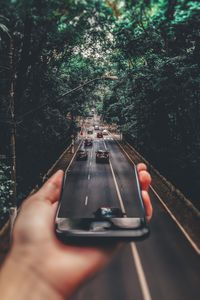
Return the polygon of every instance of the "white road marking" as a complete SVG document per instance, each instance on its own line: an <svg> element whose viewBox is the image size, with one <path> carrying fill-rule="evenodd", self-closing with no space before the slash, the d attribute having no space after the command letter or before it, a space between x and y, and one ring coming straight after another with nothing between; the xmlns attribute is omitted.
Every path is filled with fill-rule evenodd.
<svg viewBox="0 0 200 300"><path fill-rule="evenodd" d="M139 254L136 247L134 243L132 243L130 244L132 252L132 253L135 263L136 269L138 276L141 289L143 297L144 300L152 300L150 292L146 279L145 275L140 258ZM110 164L110 166L114 181L115 186L120 204L122 212L126 214L125 208L123 202L119 189L117 182L112 165L111 161Z"/></svg>
<svg viewBox="0 0 200 300"><path fill-rule="evenodd" d="M169 214L181 231L190 244L197 253L199 256L200 254L200 249L196 244L191 238L180 223L179 222L174 215L167 206L151 185L150 184L150 188L152 191L156 196L161 203L165 209ZM115 140L116 142L129 159L134 165L136 165L135 164L132 159L129 155L117 141Z"/></svg>
<svg viewBox="0 0 200 300"><path fill-rule="evenodd" d="M90 167L92 163L90 160Z"/></svg>
<svg viewBox="0 0 200 300"><path fill-rule="evenodd" d="M130 245L131 245L131 249L135 264L141 288L142 293L143 295L143 299L146 300L152 300L152 296L151 298L149 287L148 287L146 279L142 265L137 248L136 247L135 243L132 242Z"/></svg>
<svg viewBox="0 0 200 300"><path fill-rule="evenodd" d="M89 173L88 175L88 179L89 181L91 177Z"/></svg>
<svg viewBox="0 0 200 300"><path fill-rule="evenodd" d="M164 202L157 193L151 185L150 188L157 197L162 204L173 220L179 228L189 242L193 248L197 253L199 256L200 254L200 249L190 237L188 234L176 218L170 210L166 205Z"/></svg>
<svg viewBox="0 0 200 300"><path fill-rule="evenodd" d="M81 142L78 147L77 148L77 149L74 154L66 170L65 171L66 174L69 169L72 163L73 162L78 150L79 150L81 146Z"/></svg>
<svg viewBox="0 0 200 300"><path fill-rule="evenodd" d="M123 213L126 213L122 198L120 193L118 185L116 179L112 165L111 161L109 162L112 174L114 181L115 186L118 198L120 203L121 209Z"/></svg>
<svg viewBox="0 0 200 300"><path fill-rule="evenodd" d="M86 196L85 201L85 206L87 206L88 202L88 196Z"/></svg>
<svg viewBox="0 0 200 300"><path fill-rule="evenodd" d="M104 145L106 150L107 150L107 146L106 145L105 140L103 140Z"/></svg>
<svg viewBox="0 0 200 300"><path fill-rule="evenodd" d="M67 173L71 165L74 160L78 150L79 150L81 146L81 142L78 147L77 148L77 149L74 154L66 170L65 171L65 177L64 178L66 182L67 179ZM59 210L60 210L61 200L58 206L56 218L57 218Z"/></svg>

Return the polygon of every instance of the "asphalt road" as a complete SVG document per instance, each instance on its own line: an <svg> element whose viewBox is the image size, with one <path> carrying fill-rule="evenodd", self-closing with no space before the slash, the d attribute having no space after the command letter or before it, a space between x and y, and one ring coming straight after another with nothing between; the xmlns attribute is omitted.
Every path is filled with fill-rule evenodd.
<svg viewBox="0 0 200 300"><path fill-rule="evenodd" d="M151 300L195 300L200 299L200 261L199 256L191 246L175 223L162 206L155 195L151 191L151 197L154 210L154 214L151 224L151 236L145 241L125 245L120 252L106 268L80 289L73 298L73 300ZM135 188L133 167L121 151L116 143L111 136L106 136L103 140L95 138L93 147L88 148L89 155L87 161L74 161L71 166L67 178L64 190L65 200L62 204L61 209L61 217L72 215L76 217L88 217L100 206L111 206L120 207L119 198L113 176L113 172L117 183L118 189L128 216L137 215L141 213L134 199ZM96 164L95 159L95 151L106 147L110 152L110 160L111 164Z"/></svg>

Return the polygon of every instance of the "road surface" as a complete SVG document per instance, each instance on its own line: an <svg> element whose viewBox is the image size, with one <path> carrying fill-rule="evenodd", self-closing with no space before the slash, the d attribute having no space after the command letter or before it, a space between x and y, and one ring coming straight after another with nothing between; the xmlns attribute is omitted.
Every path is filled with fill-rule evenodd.
<svg viewBox="0 0 200 300"><path fill-rule="evenodd" d="M127 244L106 268L80 289L72 299L77 300L171 300L195 300L200 299L200 261L199 256L191 246L175 223L162 206L154 194L150 191L154 212L153 220L151 222L151 236L146 240L142 242ZM119 192L128 216L136 213L138 208L134 206L134 176L133 167L121 151L111 135L105 136L103 140L95 138L93 147L87 149L89 154L87 161L73 161L67 177L65 189L66 200L61 207L61 216L72 215L76 217L86 217L91 215L99 206L111 206L120 207ZM110 160L111 164L97 164L95 161L95 150L106 148L110 151Z"/></svg>

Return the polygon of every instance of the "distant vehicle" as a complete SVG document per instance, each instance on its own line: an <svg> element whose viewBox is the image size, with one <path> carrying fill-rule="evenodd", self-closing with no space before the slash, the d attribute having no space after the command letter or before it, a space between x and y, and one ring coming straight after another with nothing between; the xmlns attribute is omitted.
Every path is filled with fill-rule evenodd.
<svg viewBox="0 0 200 300"><path fill-rule="evenodd" d="M96 163L109 163L109 151L102 150L98 150L97 152L96 150Z"/></svg>
<svg viewBox="0 0 200 300"><path fill-rule="evenodd" d="M108 135L108 132L105 128L102 132L103 135Z"/></svg>
<svg viewBox="0 0 200 300"><path fill-rule="evenodd" d="M97 134L97 138L103 138L103 136L102 132L98 132Z"/></svg>
<svg viewBox="0 0 200 300"><path fill-rule="evenodd" d="M91 139L87 139L87 137L84 141L84 146L87 147L94 145L93 144L93 140Z"/></svg>
<svg viewBox="0 0 200 300"><path fill-rule="evenodd" d="M93 113L89 113L88 116L88 118L93 118L94 116L94 114Z"/></svg>
<svg viewBox="0 0 200 300"><path fill-rule="evenodd" d="M96 218L120 218L124 217L125 214L124 214L120 208L114 207L101 207L99 208L98 208L96 212L94 214Z"/></svg>
<svg viewBox="0 0 200 300"><path fill-rule="evenodd" d="M87 134L93 134L93 128L92 130L91 128L87 130Z"/></svg>
<svg viewBox="0 0 200 300"><path fill-rule="evenodd" d="M82 149L80 149L79 151L78 149L76 156L76 160L87 160L88 158L88 152L86 150Z"/></svg>
<svg viewBox="0 0 200 300"><path fill-rule="evenodd" d="M94 128L94 130L99 130L99 126L97 125L95 125Z"/></svg>

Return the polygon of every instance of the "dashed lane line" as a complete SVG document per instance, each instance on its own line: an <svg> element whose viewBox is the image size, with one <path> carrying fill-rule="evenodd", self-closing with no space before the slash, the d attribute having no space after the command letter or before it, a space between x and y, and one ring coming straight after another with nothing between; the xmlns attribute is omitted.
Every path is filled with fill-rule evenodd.
<svg viewBox="0 0 200 300"><path fill-rule="evenodd" d="M86 196L85 201L85 206L87 206L88 202L88 196Z"/></svg>
<svg viewBox="0 0 200 300"><path fill-rule="evenodd" d="M105 149L106 151L107 149L107 148L105 140L103 140L104 145Z"/></svg>

